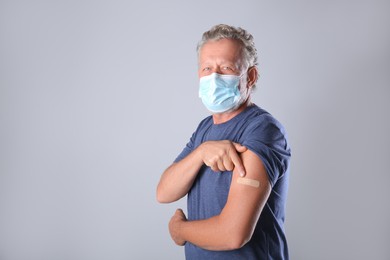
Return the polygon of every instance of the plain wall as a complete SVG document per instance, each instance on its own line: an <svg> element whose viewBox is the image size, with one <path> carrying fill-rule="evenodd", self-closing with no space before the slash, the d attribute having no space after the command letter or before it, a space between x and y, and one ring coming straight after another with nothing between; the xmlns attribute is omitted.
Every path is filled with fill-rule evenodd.
<svg viewBox="0 0 390 260"><path fill-rule="evenodd" d="M389 183L390 137L390 30L389 1L161 1L21 1L1 0L0 5L0 260L33 260L184 259L184 251L170 240L167 224L176 207L187 208L185 199L164 206L155 201L155 189L162 171L171 163L184 146L201 119L208 115L197 95L198 85L195 47L203 32L219 22L243 27L253 34L258 48L260 77L253 101L270 112L283 123L288 132L293 153L286 222L286 230L291 256L293 260L364 259L387 260L390 255L390 194Z"/></svg>

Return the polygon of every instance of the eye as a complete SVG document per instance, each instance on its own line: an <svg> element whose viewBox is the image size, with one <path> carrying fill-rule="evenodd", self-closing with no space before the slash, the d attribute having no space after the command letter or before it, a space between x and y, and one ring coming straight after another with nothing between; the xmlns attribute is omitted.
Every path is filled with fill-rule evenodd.
<svg viewBox="0 0 390 260"><path fill-rule="evenodd" d="M204 66L203 71L210 71L210 67L205 67Z"/></svg>
<svg viewBox="0 0 390 260"><path fill-rule="evenodd" d="M223 66L222 69L226 71L233 71L233 69L231 67L227 66Z"/></svg>

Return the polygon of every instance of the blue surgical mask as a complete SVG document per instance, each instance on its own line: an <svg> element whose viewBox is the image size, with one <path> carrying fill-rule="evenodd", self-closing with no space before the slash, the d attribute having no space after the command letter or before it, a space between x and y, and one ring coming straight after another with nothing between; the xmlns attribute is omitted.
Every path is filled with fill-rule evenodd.
<svg viewBox="0 0 390 260"><path fill-rule="evenodd" d="M223 74L214 73L200 78L199 91L199 96L202 100L203 103L208 110L214 113L222 113L232 109L238 106L241 101L241 94L239 89L240 79L242 77L235 75L229 75Z"/></svg>

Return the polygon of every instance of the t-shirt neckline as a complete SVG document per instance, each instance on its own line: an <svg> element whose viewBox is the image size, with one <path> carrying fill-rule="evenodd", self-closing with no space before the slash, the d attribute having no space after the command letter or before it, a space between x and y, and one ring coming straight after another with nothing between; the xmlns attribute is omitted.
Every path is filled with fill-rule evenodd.
<svg viewBox="0 0 390 260"><path fill-rule="evenodd" d="M218 124L216 124L212 123L212 127L215 128L221 128L226 126L232 124L236 123L238 121L248 113L256 107L256 105L252 103L252 104L246 107L245 110L240 113L229 120L225 122ZM211 118L212 120L212 115Z"/></svg>

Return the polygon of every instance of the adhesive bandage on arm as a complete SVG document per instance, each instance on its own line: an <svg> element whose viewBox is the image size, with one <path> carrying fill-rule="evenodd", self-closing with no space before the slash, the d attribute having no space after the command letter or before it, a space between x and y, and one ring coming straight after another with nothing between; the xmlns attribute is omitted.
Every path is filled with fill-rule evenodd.
<svg viewBox="0 0 390 260"><path fill-rule="evenodd" d="M256 180L247 178L238 177L237 182L237 183L250 186L257 188L260 186L260 182Z"/></svg>

